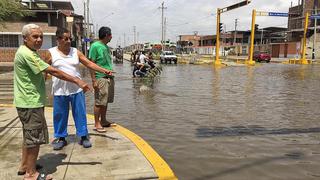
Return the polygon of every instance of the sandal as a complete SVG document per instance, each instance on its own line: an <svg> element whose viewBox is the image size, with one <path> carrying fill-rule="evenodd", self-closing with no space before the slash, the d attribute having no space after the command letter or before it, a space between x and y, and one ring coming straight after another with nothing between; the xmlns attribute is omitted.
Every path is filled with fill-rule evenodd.
<svg viewBox="0 0 320 180"><path fill-rule="evenodd" d="M53 179L51 174L47 174L43 173L35 172L39 174L38 175L36 179L37 180L52 180ZM27 177L25 175L24 180L27 179L31 178L34 179L32 177L36 175L34 173L34 175Z"/></svg>
<svg viewBox="0 0 320 180"><path fill-rule="evenodd" d="M93 130L99 133L105 133L106 131L103 127L101 128L93 128Z"/></svg>
<svg viewBox="0 0 320 180"><path fill-rule="evenodd" d="M40 173L39 174L36 180L51 180L54 178L47 179L48 174Z"/></svg>
<svg viewBox="0 0 320 180"><path fill-rule="evenodd" d="M18 171L17 174L19 176L25 175L26 173L26 171ZM44 167L39 164L36 164L36 170L39 170L43 168Z"/></svg>
<svg viewBox="0 0 320 180"><path fill-rule="evenodd" d="M115 122L110 122L107 124L102 125L102 127L111 127L117 124L113 123Z"/></svg>

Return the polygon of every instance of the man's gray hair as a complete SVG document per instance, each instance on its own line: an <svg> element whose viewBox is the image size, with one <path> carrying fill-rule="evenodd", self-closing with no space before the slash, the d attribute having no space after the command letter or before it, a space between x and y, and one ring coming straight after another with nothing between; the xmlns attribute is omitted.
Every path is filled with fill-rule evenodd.
<svg viewBox="0 0 320 180"><path fill-rule="evenodd" d="M35 24L26 24L28 25L24 25L22 29L22 36L24 36L24 37L30 34L32 29L38 29L42 30L41 27Z"/></svg>

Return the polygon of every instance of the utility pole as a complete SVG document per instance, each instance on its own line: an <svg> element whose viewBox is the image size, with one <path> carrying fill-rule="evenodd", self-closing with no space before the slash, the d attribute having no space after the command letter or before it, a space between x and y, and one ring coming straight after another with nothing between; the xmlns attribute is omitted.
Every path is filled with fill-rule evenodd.
<svg viewBox="0 0 320 180"><path fill-rule="evenodd" d="M164 51L166 47L166 38L167 24L167 18L165 18L164 25Z"/></svg>
<svg viewBox="0 0 320 180"><path fill-rule="evenodd" d="M136 50L137 49L136 44L136 26L133 26L134 36L134 49Z"/></svg>
<svg viewBox="0 0 320 180"><path fill-rule="evenodd" d="M84 55L87 56L87 50L86 52L87 48L87 42L86 41L87 35L86 22L87 24L86 19L86 4L87 3L83 2L84 6L84 13L83 11L84 15L84 19L85 23L84 26L85 24L85 29L84 36L85 36L83 40L84 40Z"/></svg>
<svg viewBox="0 0 320 180"><path fill-rule="evenodd" d="M315 18L314 27L313 43L312 60L313 59L315 59L316 51L315 53L316 41L317 35L316 37L317 31L317 18ZM319 14L317 12L317 6L315 6L315 15Z"/></svg>
<svg viewBox="0 0 320 180"><path fill-rule="evenodd" d="M84 11L85 23L86 27L85 36L85 56L87 56L88 44L87 40L89 37L89 0L87 0L87 3L84 2Z"/></svg>
<svg viewBox="0 0 320 180"><path fill-rule="evenodd" d="M95 33L96 33L95 37L98 38L99 36L99 32L98 34L99 28L98 24L96 24L96 26L95 31L96 29Z"/></svg>
<svg viewBox="0 0 320 180"><path fill-rule="evenodd" d="M260 44L264 43L263 42L263 31L264 31L262 27L261 31Z"/></svg>
<svg viewBox="0 0 320 180"><path fill-rule="evenodd" d="M237 28L238 20L239 19L235 19L235 26L234 39L234 44L236 44Z"/></svg>
<svg viewBox="0 0 320 180"><path fill-rule="evenodd" d="M219 8L217 8L217 23L216 27L217 25L216 32L216 52L215 57L216 55L215 61L215 65L221 65L221 62L219 58L220 41L220 29L219 31L220 24L220 20L221 12Z"/></svg>
<svg viewBox="0 0 320 180"><path fill-rule="evenodd" d="M137 32L137 43L138 49L140 49L139 44L139 32Z"/></svg>
<svg viewBox="0 0 320 180"><path fill-rule="evenodd" d="M126 47L126 34L124 32L123 36L124 38L124 42L123 47Z"/></svg>
<svg viewBox="0 0 320 180"><path fill-rule="evenodd" d="M164 50L164 43L163 45L164 41L164 9L167 9L167 7L164 7L164 3L163 1L161 7L159 7L161 10L162 15L161 18L161 38L162 50Z"/></svg>

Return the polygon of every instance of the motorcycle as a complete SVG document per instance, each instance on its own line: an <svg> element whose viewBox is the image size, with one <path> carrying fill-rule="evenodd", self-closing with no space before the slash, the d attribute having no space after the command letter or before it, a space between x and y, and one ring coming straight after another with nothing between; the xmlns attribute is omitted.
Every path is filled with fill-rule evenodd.
<svg viewBox="0 0 320 180"><path fill-rule="evenodd" d="M156 75L161 73L161 67L157 67L155 66L155 62L151 60L148 60L146 64L141 68L143 69L140 69L140 66L136 63L134 63L133 76L134 77L145 77L152 76L152 77L156 76Z"/></svg>

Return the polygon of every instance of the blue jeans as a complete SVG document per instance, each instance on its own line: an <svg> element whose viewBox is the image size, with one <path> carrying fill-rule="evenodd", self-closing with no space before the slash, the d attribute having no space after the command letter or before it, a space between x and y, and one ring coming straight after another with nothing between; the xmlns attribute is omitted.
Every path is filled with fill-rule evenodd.
<svg viewBox="0 0 320 180"><path fill-rule="evenodd" d="M74 94L66 96L54 96L53 103L53 113L54 131L54 135L56 138L63 137L67 137L68 135L67 131L68 125L69 108L69 104L71 103L72 111L73 118L75 123L76 131L77 136L88 136L87 123L86 110L84 93L81 90L81 92Z"/></svg>

